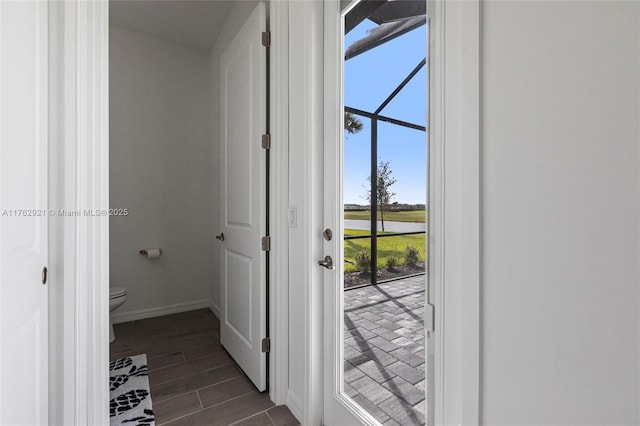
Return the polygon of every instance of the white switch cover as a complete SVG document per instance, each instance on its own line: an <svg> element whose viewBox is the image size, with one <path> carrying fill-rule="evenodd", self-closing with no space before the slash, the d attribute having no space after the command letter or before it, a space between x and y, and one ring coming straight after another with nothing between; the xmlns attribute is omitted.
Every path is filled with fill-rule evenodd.
<svg viewBox="0 0 640 426"><path fill-rule="evenodd" d="M297 207L293 206L289 208L288 219L290 229L291 228L297 228Z"/></svg>

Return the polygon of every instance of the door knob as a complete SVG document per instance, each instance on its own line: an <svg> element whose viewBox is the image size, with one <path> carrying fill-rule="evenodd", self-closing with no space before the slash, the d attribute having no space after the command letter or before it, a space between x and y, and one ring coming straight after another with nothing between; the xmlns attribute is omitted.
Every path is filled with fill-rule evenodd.
<svg viewBox="0 0 640 426"><path fill-rule="evenodd" d="M215 237L217 239L221 241L224 241L225 237L224 238L224 233L221 233Z"/></svg>
<svg viewBox="0 0 640 426"><path fill-rule="evenodd" d="M323 260L318 261L318 265L325 267L326 269L333 270L334 268L333 261L331 257L327 255Z"/></svg>

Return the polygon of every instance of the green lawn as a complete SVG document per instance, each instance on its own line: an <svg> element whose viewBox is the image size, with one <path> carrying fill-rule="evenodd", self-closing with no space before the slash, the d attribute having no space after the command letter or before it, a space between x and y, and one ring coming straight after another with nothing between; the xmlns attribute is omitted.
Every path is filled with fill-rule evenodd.
<svg viewBox="0 0 640 426"><path fill-rule="evenodd" d="M385 212L384 217L385 221L414 222L420 222L424 223L426 218L426 210L413 210L410 211ZM371 211L344 211L344 219L363 220L370 220ZM380 220L380 212L378 212L378 220Z"/></svg>
<svg viewBox="0 0 640 426"><path fill-rule="evenodd" d="M413 246L418 250L419 254L420 262L425 262L425 235L410 235L378 238L378 256L377 263L378 269L386 268L386 261L389 256L394 255L398 260L399 265L404 264L404 251L407 246ZM362 251L370 252L371 248L371 239L356 239L354 240L345 240L344 243L345 272L356 272L360 270L355 264L355 260L356 254ZM369 231L363 230L345 229L345 236L369 235ZM385 234L381 232L378 234Z"/></svg>

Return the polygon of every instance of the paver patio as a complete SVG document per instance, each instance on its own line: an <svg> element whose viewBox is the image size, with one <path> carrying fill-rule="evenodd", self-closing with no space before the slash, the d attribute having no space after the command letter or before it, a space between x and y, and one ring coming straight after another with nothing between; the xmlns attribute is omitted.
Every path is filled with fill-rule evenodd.
<svg viewBox="0 0 640 426"><path fill-rule="evenodd" d="M424 324L423 320L425 276L418 276L373 286L368 286L345 291L344 295L345 345L345 392L384 425L425 425L424 414L425 384Z"/></svg>

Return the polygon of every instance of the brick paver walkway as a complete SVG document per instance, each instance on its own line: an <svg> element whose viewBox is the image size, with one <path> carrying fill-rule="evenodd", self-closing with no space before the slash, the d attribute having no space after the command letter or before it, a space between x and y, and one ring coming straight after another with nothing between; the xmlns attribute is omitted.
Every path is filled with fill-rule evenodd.
<svg viewBox="0 0 640 426"><path fill-rule="evenodd" d="M423 321L425 276L418 276L388 283L344 291L345 313L345 392L384 425L424 425L425 376L424 331Z"/></svg>

